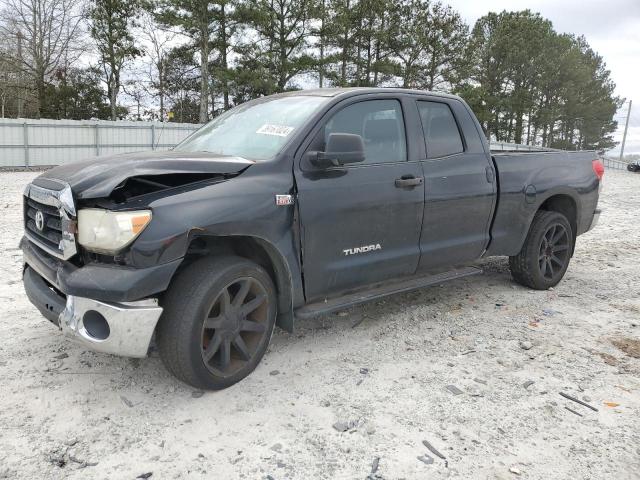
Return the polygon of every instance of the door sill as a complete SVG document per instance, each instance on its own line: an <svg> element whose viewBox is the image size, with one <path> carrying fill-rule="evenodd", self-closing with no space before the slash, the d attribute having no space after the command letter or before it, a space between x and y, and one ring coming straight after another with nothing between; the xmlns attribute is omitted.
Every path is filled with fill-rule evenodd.
<svg viewBox="0 0 640 480"><path fill-rule="evenodd" d="M463 267L436 274L414 276L400 280L396 280L383 284L375 284L367 289L337 297L306 305L294 311L296 318L304 319L330 313L391 295L410 291L456 279L482 273L481 269L474 267Z"/></svg>

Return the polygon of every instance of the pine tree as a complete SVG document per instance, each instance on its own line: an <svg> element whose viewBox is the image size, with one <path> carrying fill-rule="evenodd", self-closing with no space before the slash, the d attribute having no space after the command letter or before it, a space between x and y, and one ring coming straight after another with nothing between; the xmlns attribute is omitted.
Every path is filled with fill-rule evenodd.
<svg viewBox="0 0 640 480"><path fill-rule="evenodd" d="M245 44L243 51L247 56L252 58L251 62L258 64L256 72L263 72L268 74L269 80L266 90L270 93L281 92L292 87L289 82L297 75L310 71L314 65L314 60L308 51L311 28L311 20L313 16L313 5L312 0L247 0L239 13L246 23L247 27L255 32L257 38L249 45Z"/></svg>
<svg viewBox="0 0 640 480"><path fill-rule="evenodd" d="M155 9L156 15L159 22L165 25L179 27L184 35L188 36L191 42L191 46L199 53L200 76L199 123L205 123L209 118L209 96L210 92L209 61L211 49L211 36L216 18L212 5L208 0L161 0Z"/></svg>
<svg viewBox="0 0 640 480"><path fill-rule="evenodd" d="M390 36L391 46L396 59L397 74L402 80L402 86L406 88L418 88L428 90L451 90L453 84L457 84L465 66L465 49L468 39L468 28L458 13L440 3L427 0L402 0L395 8L391 17Z"/></svg>

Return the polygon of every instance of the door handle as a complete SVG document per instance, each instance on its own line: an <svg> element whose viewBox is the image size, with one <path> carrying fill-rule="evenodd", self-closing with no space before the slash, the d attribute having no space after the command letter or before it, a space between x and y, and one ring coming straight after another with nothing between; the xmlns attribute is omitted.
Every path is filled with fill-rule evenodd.
<svg viewBox="0 0 640 480"><path fill-rule="evenodd" d="M412 175L403 175L403 176L395 180L395 186L398 188L412 188L423 184L425 178L421 177L416 177Z"/></svg>

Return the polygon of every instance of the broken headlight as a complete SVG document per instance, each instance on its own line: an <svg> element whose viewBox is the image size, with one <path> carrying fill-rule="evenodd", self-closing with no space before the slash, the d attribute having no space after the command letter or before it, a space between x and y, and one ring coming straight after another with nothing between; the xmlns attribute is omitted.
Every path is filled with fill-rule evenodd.
<svg viewBox="0 0 640 480"><path fill-rule="evenodd" d="M130 244L141 233L151 220L152 216L151 211L147 210L117 212L101 209L81 209L78 213L78 243L89 251L107 254L114 254Z"/></svg>

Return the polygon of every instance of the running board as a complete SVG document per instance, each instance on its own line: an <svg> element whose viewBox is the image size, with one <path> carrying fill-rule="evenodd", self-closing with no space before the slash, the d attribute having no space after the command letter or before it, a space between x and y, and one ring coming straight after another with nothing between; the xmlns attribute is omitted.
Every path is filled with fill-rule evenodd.
<svg viewBox="0 0 640 480"><path fill-rule="evenodd" d="M333 312L392 295L410 291L456 279L482 273L481 269L474 267L465 267L441 273L398 280L385 284L380 284L370 289L315 303L306 305L296 310L295 317L303 319Z"/></svg>

